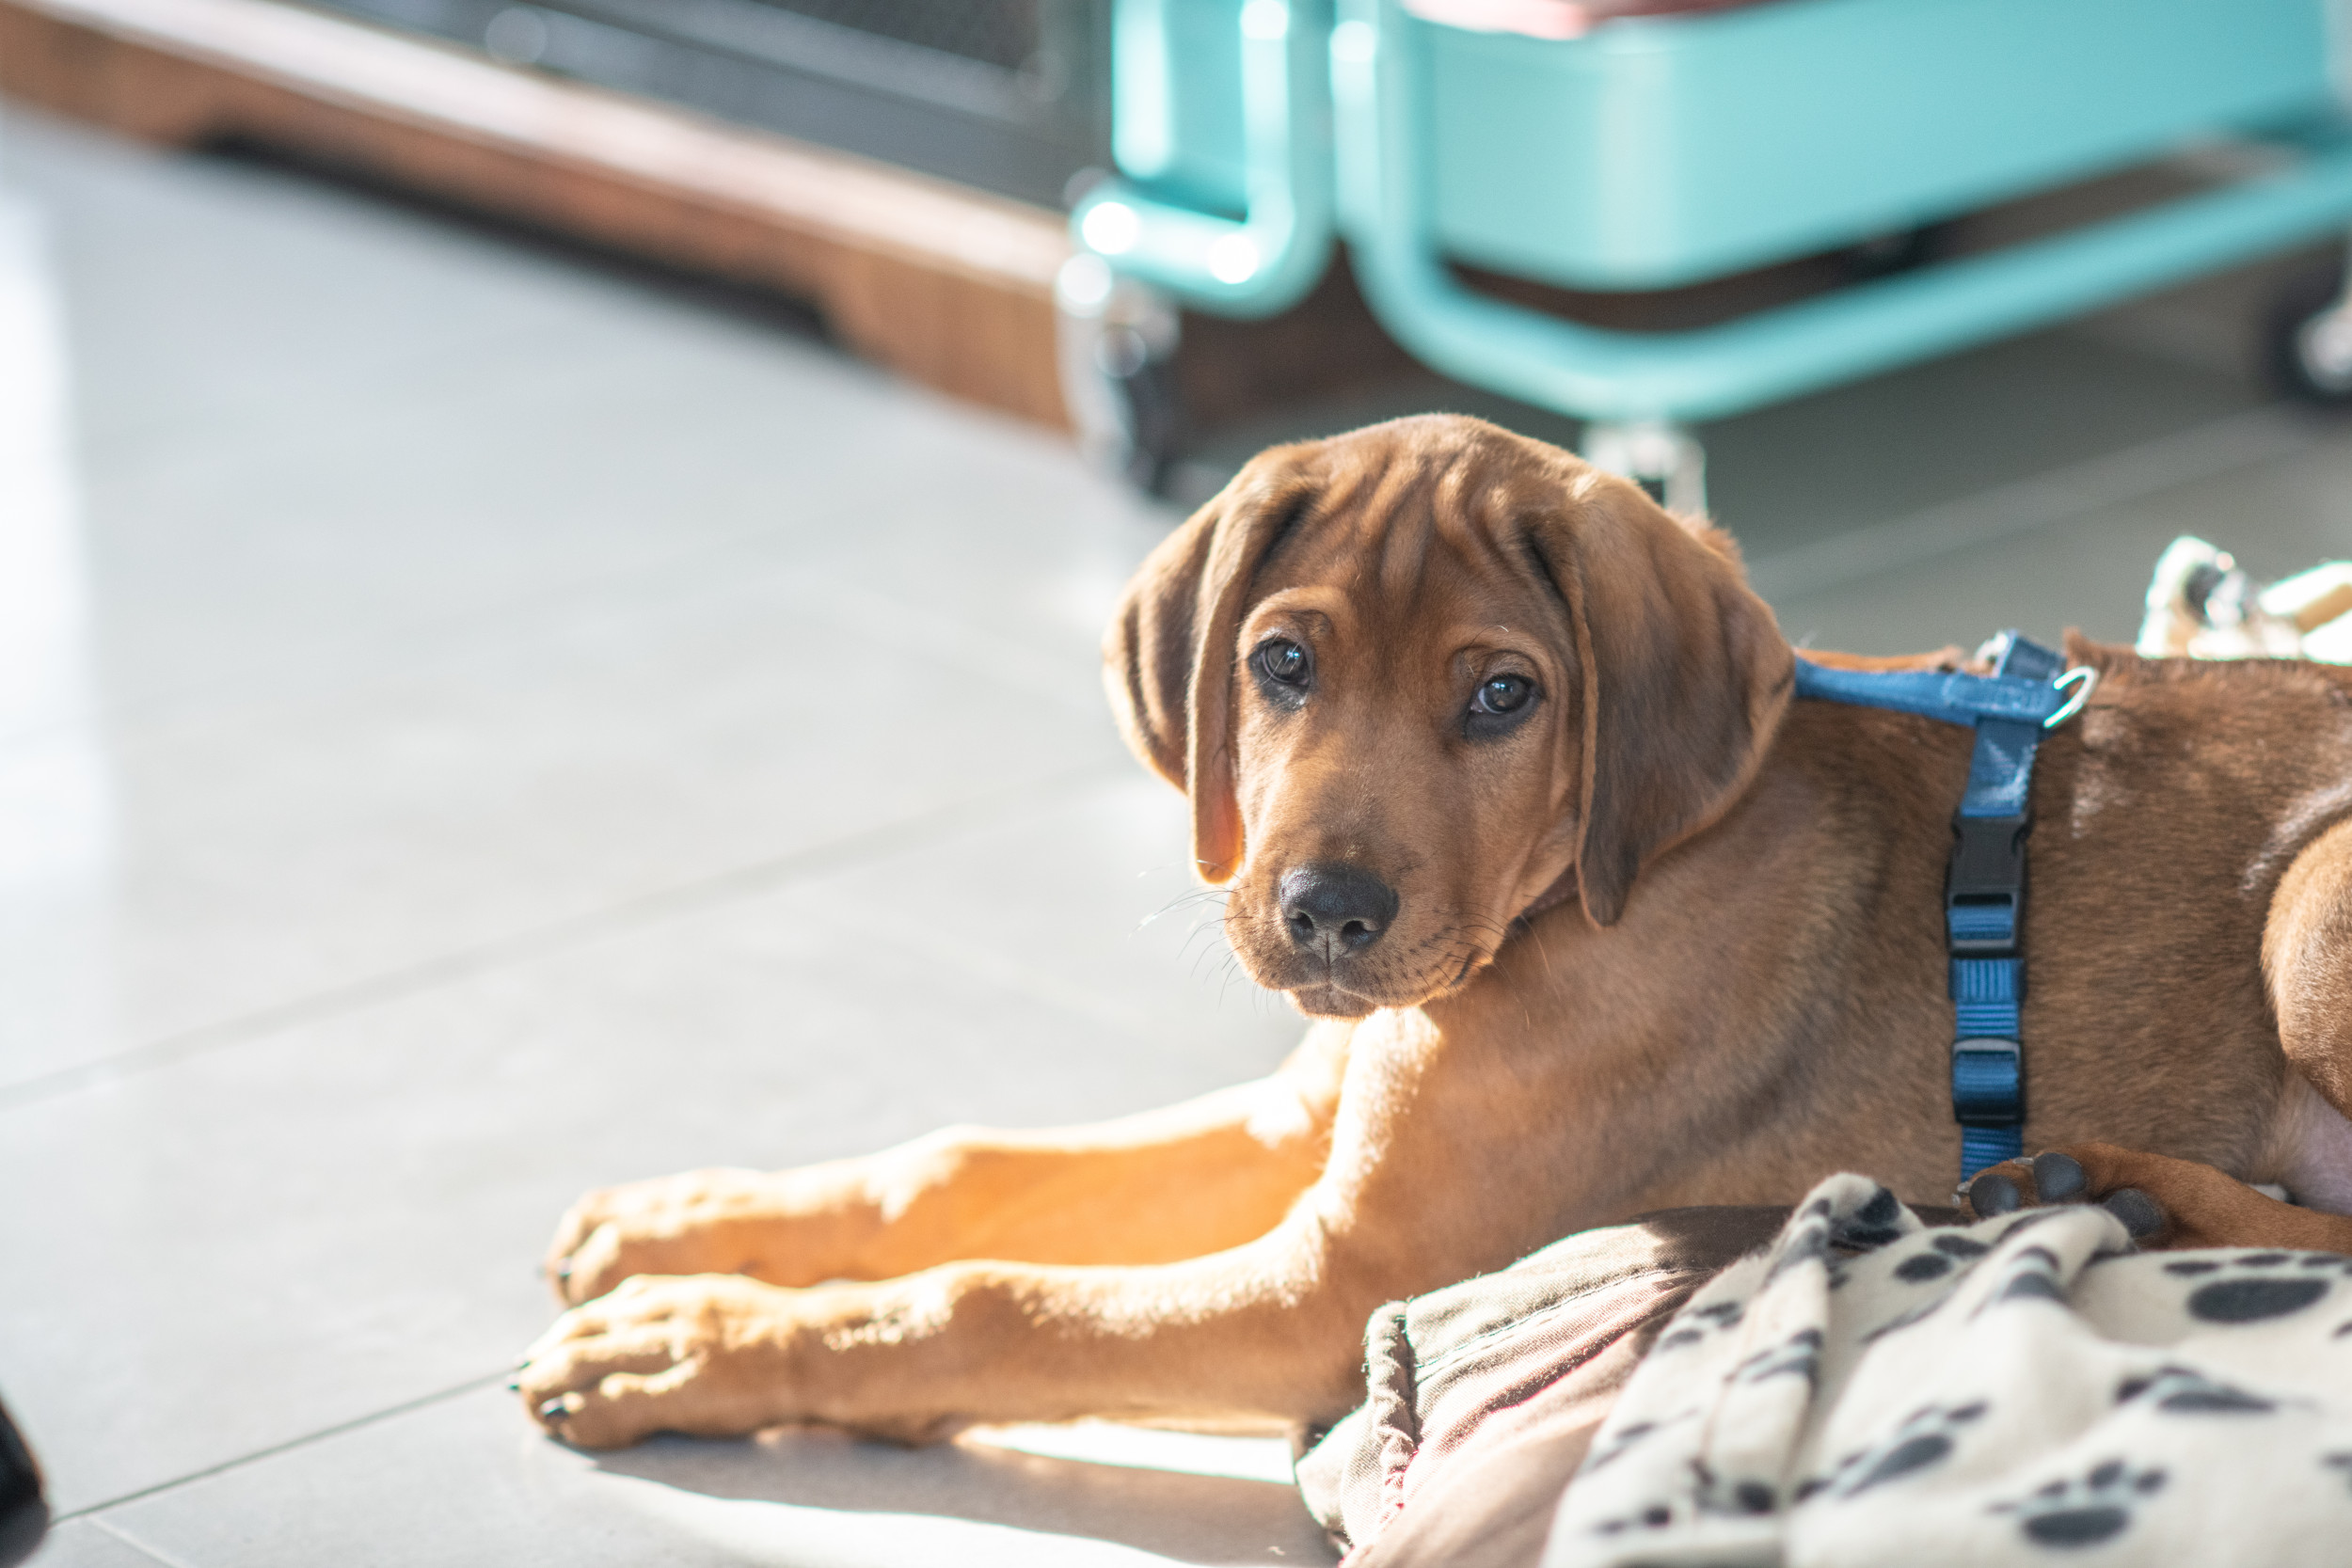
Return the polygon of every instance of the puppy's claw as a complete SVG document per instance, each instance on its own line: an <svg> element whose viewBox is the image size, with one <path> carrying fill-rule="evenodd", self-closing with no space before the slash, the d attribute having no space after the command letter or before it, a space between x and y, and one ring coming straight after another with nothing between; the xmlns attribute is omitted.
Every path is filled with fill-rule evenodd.
<svg viewBox="0 0 2352 1568"><path fill-rule="evenodd" d="M2162 1207L2146 1193L2137 1188L2122 1188L2108 1196L2103 1205L2123 1224L2128 1233L2136 1239L2148 1237L2163 1229L2167 1222Z"/></svg>
<svg viewBox="0 0 2352 1568"><path fill-rule="evenodd" d="M2074 1200L2084 1193L2088 1185L2088 1178L2083 1166L2074 1157L2058 1151L2048 1151L2036 1156L2031 1164L2039 1198L2045 1203L2061 1203Z"/></svg>
<svg viewBox="0 0 2352 1568"><path fill-rule="evenodd" d="M2014 1180L1995 1171L1988 1171L1977 1177L1968 1188L1968 1203L1979 1218L1992 1218L2013 1212L2022 1205L2023 1194Z"/></svg>

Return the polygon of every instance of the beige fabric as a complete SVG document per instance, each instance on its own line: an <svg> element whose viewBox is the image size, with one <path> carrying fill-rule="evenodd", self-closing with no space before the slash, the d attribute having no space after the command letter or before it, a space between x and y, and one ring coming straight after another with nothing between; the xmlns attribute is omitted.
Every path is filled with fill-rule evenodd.
<svg viewBox="0 0 2352 1568"><path fill-rule="evenodd" d="M1298 1477L1308 1506L1359 1568L1445 1563L1451 1568L1517 1568L1538 1558L1560 1491L1660 1326L1717 1270L1772 1237L1788 1212L1777 1208L1711 1208L1675 1211L1565 1239L1502 1271L1379 1309L1366 1328L1368 1402L1331 1429L1299 1463Z"/></svg>
<svg viewBox="0 0 2352 1568"><path fill-rule="evenodd" d="M1881 1184L1844 1174L1822 1181L1767 1251L1722 1272L1689 1302L1627 1385L1561 1503L1542 1568L1978 1568L1981 1564L2223 1565L2282 1568L2344 1560L2352 1531L2351 1260L2340 1254L2230 1247L2138 1253L2116 1214L2095 1203L2020 1210L1959 1229L1928 1229Z"/></svg>

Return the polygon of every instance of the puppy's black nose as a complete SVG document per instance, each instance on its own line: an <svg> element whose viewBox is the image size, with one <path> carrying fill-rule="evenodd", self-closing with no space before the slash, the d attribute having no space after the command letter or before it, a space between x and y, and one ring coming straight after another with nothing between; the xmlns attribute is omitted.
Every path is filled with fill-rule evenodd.
<svg viewBox="0 0 2352 1568"><path fill-rule="evenodd" d="M1285 873L1279 885L1279 906L1294 942L1302 947L1326 950L1332 958L1359 951L1375 942L1396 913L1399 900L1395 891L1370 872L1352 864L1331 863L1302 866Z"/></svg>

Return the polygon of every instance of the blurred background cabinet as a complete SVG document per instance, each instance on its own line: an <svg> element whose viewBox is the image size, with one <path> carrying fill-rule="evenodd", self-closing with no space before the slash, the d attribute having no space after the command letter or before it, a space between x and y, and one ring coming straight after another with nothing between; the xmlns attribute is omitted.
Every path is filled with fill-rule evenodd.
<svg viewBox="0 0 2352 1568"><path fill-rule="evenodd" d="M1058 208L1074 175L1106 162L1109 135L1106 0L559 0L552 4L511 5L500 0L327 0L331 9L486 50L493 57L672 102L726 119L876 158L1031 202Z"/></svg>

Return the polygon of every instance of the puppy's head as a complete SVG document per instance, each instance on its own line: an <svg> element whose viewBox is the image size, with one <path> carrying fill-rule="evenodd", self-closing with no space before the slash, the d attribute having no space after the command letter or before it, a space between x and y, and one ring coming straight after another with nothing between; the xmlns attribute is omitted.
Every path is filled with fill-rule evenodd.
<svg viewBox="0 0 2352 1568"><path fill-rule="evenodd" d="M1745 785L1789 695L1792 655L1724 543L1696 536L1633 487L1553 449L1469 419L1429 416L1263 453L1152 554L1132 585L1105 641L1107 685L1123 731L1138 755L1191 797L1197 869L1211 882L1230 882L1226 933L1251 977L1318 1016L1354 1016L1450 994L1490 960L1516 918L1571 873L1587 916L1604 927L1617 920L1643 863L1713 821Z"/></svg>

